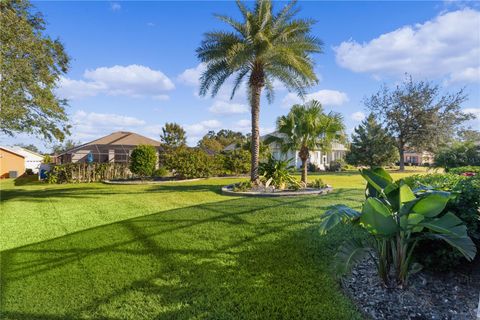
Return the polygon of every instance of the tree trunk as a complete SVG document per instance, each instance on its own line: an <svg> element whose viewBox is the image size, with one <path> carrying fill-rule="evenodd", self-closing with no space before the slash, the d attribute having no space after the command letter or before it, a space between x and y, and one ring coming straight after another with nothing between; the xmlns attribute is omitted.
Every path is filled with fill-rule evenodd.
<svg viewBox="0 0 480 320"><path fill-rule="evenodd" d="M404 156L404 144L400 144L399 147L399 156L400 154L399 169L400 171L404 171L405 167Z"/></svg>
<svg viewBox="0 0 480 320"><path fill-rule="evenodd" d="M302 169L301 180L305 185L306 187L307 181L307 168L308 158L302 158Z"/></svg>
<svg viewBox="0 0 480 320"><path fill-rule="evenodd" d="M258 184L259 176L258 172L259 160L259 154L260 140L259 127L260 101L262 86L256 85L258 86L252 86L251 91L251 154L251 181Z"/></svg>

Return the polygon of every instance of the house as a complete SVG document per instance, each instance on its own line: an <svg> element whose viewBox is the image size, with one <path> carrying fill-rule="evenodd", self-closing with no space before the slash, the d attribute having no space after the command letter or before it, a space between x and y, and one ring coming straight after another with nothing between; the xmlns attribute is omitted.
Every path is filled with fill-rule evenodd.
<svg viewBox="0 0 480 320"><path fill-rule="evenodd" d="M157 141L135 133L130 132L118 131L90 142L78 146L56 155L55 159L55 163L60 164L82 162L89 162L104 163L108 162L121 163L128 163L132 150L139 145L153 145L159 153L161 150L161 143Z"/></svg>
<svg viewBox="0 0 480 320"><path fill-rule="evenodd" d="M431 165L434 163L434 154L430 152L426 151L422 151L406 150L404 153L404 163L406 164L418 166L416 165L422 165L426 164Z"/></svg>
<svg viewBox="0 0 480 320"><path fill-rule="evenodd" d="M24 156L25 160L25 169L31 169L34 173L38 173L40 166L43 162L44 156L42 155L27 149L23 148L19 146L14 146L10 148L10 149Z"/></svg>
<svg viewBox="0 0 480 320"><path fill-rule="evenodd" d="M0 178L15 178L25 173L25 157L21 154L7 147L0 146Z"/></svg>

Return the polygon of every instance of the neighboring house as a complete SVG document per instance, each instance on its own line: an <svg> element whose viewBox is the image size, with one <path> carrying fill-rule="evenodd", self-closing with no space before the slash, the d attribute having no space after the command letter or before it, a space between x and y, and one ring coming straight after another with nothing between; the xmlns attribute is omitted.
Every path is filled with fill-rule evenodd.
<svg viewBox="0 0 480 320"><path fill-rule="evenodd" d="M342 144L335 142L333 142L330 151L326 152L319 150L311 150L310 153L309 163L313 164L320 170L325 170L330 164L333 161L341 159L344 159L347 151L347 148ZM298 155L299 151L290 151L286 154L282 153L281 149L280 144L275 142L269 145L270 150L274 159L279 160L284 160L291 159L291 164L297 168L301 168L302 162ZM280 134L277 132L273 132L273 133L262 136L261 139L264 140L270 135L274 135L278 136Z"/></svg>
<svg viewBox="0 0 480 320"><path fill-rule="evenodd" d="M38 173L39 168L42 163L44 158L43 155L37 153L19 146L14 146L10 148L10 149L24 156L25 160L25 169L31 169L34 173Z"/></svg>
<svg viewBox="0 0 480 320"><path fill-rule="evenodd" d="M83 144L56 155L55 159L55 163L60 164L82 162L89 162L104 163L108 162L121 163L128 163L132 150L139 145L153 145L159 153L161 150L161 143L157 141L135 133L119 131L90 142Z"/></svg>
<svg viewBox="0 0 480 320"><path fill-rule="evenodd" d="M24 174L25 170L25 157L21 154L7 147L0 146L0 178L15 178Z"/></svg>
<svg viewBox="0 0 480 320"><path fill-rule="evenodd" d="M422 165L426 164L431 165L434 163L434 154L430 152L426 151L418 152L411 150L406 150L404 153L404 160L405 164L416 165Z"/></svg>

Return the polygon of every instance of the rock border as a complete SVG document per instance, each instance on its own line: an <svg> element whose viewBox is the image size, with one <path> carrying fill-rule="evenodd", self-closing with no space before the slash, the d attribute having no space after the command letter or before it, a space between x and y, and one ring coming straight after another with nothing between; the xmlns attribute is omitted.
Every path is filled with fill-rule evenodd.
<svg viewBox="0 0 480 320"><path fill-rule="evenodd" d="M106 184L119 185L152 185L161 184L176 183L191 182L203 180L205 180L208 178L195 178L195 179L173 180L155 181L145 180L147 181L137 180L127 180L123 181L117 180L102 180L102 183Z"/></svg>
<svg viewBox="0 0 480 320"><path fill-rule="evenodd" d="M288 191L266 192L256 192L252 191L244 192L237 192L233 191L234 184L229 185L225 186L221 189L223 195L235 196L258 197L290 197L295 196L318 195L322 195L327 194L333 191L333 187L328 187L319 189L311 188L302 189L295 191Z"/></svg>

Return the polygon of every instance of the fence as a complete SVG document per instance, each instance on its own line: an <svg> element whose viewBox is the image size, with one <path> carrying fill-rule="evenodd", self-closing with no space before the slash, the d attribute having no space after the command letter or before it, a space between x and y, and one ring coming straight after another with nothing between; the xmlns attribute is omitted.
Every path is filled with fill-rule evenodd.
<svg viewBox="0 0 480 320"><path fill-rule="evenodd" d="M53 165L47 175L47 182L52 183L69 183L92 182L96 182L104 180L121 179L127 179L133 176L128 167L128 164L124 163L68 163L70 164L57 165Z"/></svg>

